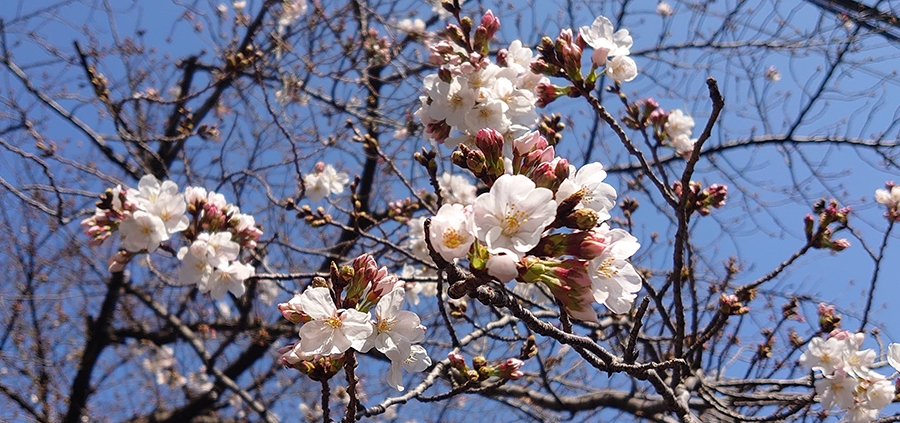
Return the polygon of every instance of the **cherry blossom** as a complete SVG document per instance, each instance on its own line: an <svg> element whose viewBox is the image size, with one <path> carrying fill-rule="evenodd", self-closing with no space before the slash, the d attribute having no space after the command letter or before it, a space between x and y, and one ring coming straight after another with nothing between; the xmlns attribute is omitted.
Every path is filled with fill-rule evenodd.
<svg viewBox="0 0 900 423"><path fill-rule="evenodd" d="M455 204L470 205L474 203L476 196L477 189L468 179L461 175L457 174L452 174L445 172L438 178L438 182L443 200L443 204Z"/></svg>
<svg viewBox="0 0 900 423"><path fill-rule="evenodd" d="M594 230L599 235L607 239L608 245L600 255L588 262L588 273L592 282L592 292L596 302L606 305L613 313L627 313L632 305L637 293L640 289L642 280L631 264L627 261L640 247L637 239L626 231L621 229L609 229L608 225L604 224Z"/></svg>
<svg viewBox="0 0 900 423"><path fill-rule="evenodd" d="M576 205L576 209L584 207L590 208L598 213L600 221L607 221L610 217L609 211L615 206L616 192L612 186L602 181L607 177L601 163L590 163L577 170L574 166L570 166L569 178L563 180L556 194L556 202L560 203L576 193L581 196L581 201Z"/></svg>
<svg viewBox="0 0 900 423"><path fill-rule="evenodd" d="M675 138L681 135L690 135L694 127L695 123L692 117L685 115L683 111L679 109L669 112L665 125L665 129L670 138Z"/></svg>
<svg viewBox="0 0 900 423"><path fill-rule="evenodd" d="M349 174L342 172L337 172L335 168L330 164L326 165L322 162L318 162L315 167L315 173L307 174L304 178L305 194L313 203L333 194L337 195L342 193L345 185L349 182Z"/></svg>
<svg viewBox="0 0 900 423"><path fill-rule="evenodd" d="M254 270L253 266L236 261L215 268L209 278L198 283L198 287L201 292L209 291L212 298L218 300L222 300L227 292L230 292L239 298L246 291L242 281L254 275Z"/></svg>
<svg viewBox="0 0 900 423"><path fill-rule="evenodd" d="M122 243L122 248L133 253L140 252L145 250L149 253L153 252L157 249L161 242L169 239L168 231L163 220L157 216L148 212L141 210L135 211L131 216L122 221L119 228L123 238Z"/></svg>
<svg viewBox="0 0 900 423"><path fill-rule="evenodd" d="M437 215L431 218L430 237L432 247L447 261L465 257L475 239L473 227L472 207L459 204L444 204L438 211Z"/></svg>
<svg viewBox="0 0 900 423"><path fill-rule="evenodd" d="M889 345L888 360L889 364L897 371L900 372L900 344L896 343L892 343Z"/></svg>
<svg viewBox="0 0 900 423"><path fill-rule="evenodd" d="M307 288L301 296L300 302L302 310L314 320L306 323L299 329L300 339L300 349L307 354L318 354L327 355L343 353L351 347L358 351L362 348L368 337L375 331L369 320L369 315L353 309L338 310L335 305L327 288L317 287Z"/></svg>
<svg viewBox="0 0 900 423"><path fill-rule="evenodd" d="M596 67L604 66L610 57L623 57L629 55L633 41L627 29L621 29L614 33L612 24L609 19L603 16L598 16L594 21L590 27L585 26L580 28L580 32L582 39L596 51L592 56L592 61Z"/></svg>
<svg viewBox="0 0 900 423"><path fill-rule="evenodd" d="M638 73L637 66L633 59L627 56L616 56L609 61L606 70L606 75L615 82L619 83L632 81L637 77Z"/></svg>
<svg viewBox="0 0 900 423"><path fill-rule="evenodd" d="M425 349L419 345L412 345L408 356L404 357L396 350L391 350L385 354L391 361L391 366L388 375L388 384L401 392L405 389L402 384L402 376L401 369L411 372L420 372L425 370L430 366L432 362Z"/></svg>
<svg viewBox="0 0 900 423"><path fill-rule="evenodd" d="M556 205L553 201L553 193L549 189L536 187L533 181L522 175L503 175L497 179L489 192L481 195L477 198L474 207L474 221L476 237L487 245L489 250L503 248L515 254L518 259L532 248L537 245L544 230L555 219Z"/></svg>
<svg viewBox="0 0 900 423"><path fill-rule="evenodd" d="M374 324L374 335L368 338L360 351L366 352L373 347L383 353L394 350L398 351L401 357L408 357L411 352L411 346L421 342L424 338L425 327L421 325L418 315L409 311L401 310L405 296L405 291L401 286L381 298L375 309L376 320Z"/></svg>

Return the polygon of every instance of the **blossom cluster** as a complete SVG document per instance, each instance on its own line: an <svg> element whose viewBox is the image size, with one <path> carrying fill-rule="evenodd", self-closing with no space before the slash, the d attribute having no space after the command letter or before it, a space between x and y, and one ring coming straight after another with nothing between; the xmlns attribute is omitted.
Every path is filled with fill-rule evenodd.
<svg viewBox="0 0 900 423"><path fill-rule="evenodd" d="M256 225L253 216L241 213L238 207L227 203L223 195L200 187L188 187L181 194L173 181L160 181L150 174L140 180L138 189L125 189L120 186L107 190L98 204L93 215L81 222L91 240L90 245L101 245L113 232L120 232L122 249L110 259L110 271L121 271L136 254L153 252L162 246L174 254L174 247L165 243L179 232L189 244L177 250L176 256L184 262L179 271L180 284L197 284L201 292L209 292L213 298L221 300L228 291L240 297L244 291L243 281L254 274L253 266L240 262L239 255L241 247L254 248L262 232Z"/></svg>
<svg viewBox="0 0 900 423"><path fill-rule="evenodd" d="M603 304L615 313L624 313L629 310L641 286L641 278L628 260L639 248L638 240L623 229L612 229L606 224L616 200L615 188L604 182L606 174L601 163L587 164L579 169L569 164L566 159L556 156L554 148L538 132L531 132L512 141L512 158L508 159L503 155L504 136L494 129L482 129L476 136L476 151L461 147L454 155L454 162L474 172L491 190L476 197L473 205L444 204L430 221L429 240L432 249L449 263L467 259L473 272L480 273L504 282L512 280L527 284L542 283L561 301L572 316L581 320L596 321L596 314L591 306L592 301ZM467 150L470 157L459 157Z"/></svg>
<svg viewBox="0 0 900 423"><path fill-rule="evenodd" d="M887 211L885 213L885 217L892 222L900 221L900 187L896 186L893 181L890 181L885 184L885 189L877 189L875 192L875 198L876 202L887 207Z"/></svg>
<svg viewBox="0 0 900 423"><path fill-rule="evenodd" d="M420 97L421 107L414 113L425 127L426 132L431 138L453 149L461 143L471 145L477 132L483 128L493 128L511 140L525 133L537 120L534 89L543 76L531 72L529 65L534 57L532 51L517 40L499 53L497 63L493 63L488 56L489 42L500 26L499 20L488 10L472 36L456 25L448 25L449 38L430 46L430 62L440 67L439 73L427 75L424 81L426 95ZM462 25L471 31L471 25Z"/></svg>
<svg viewBox="0 0 900 423"><path fill-rule="evenodd" d="M654 137L660 144L675 149L677 154L685 158L689 157L698 139L691 137L695 123L692 117L685 114L682 110L678 109L668 112L661 108L657 101L651 98L647 98L628 105L626 109L626 115L622 118L625 125L633 129L639 129L650 128Z"/></svg>
<svg viewBox="0 0 900 423"><path fill-rule="evenodd" d="M877 353L871 349L860 350L865 338L865 333L851 333L845 330L835 329L826 337L815 337L809 342L807 351L800 356L800 364L820 372L822 377L815 381L815 389L822 407L827 411L837 408L846 413L841 421L848 423L860 423L873 421L882 409L893 401L895 394L895 387L891 380L873 370ZM895 369L900 370L900 344L891 344L889 350L889 362Z"/></svg>
<svg viewBox="0 0 900 423"><path fill-rule="evenodd" d="M416 314L402 309L406 294L403 283L384 267L378 268L374 258L365 253L355 259L352 263L339 269L333 265L330 285L322 278L315 279L312 285L289 301L278 305L283 317L294 323L303 323L299 330L300 341L280 349L282 365L297 369L313 378L330 378L340 369L346 359L344 353L350 349L365 353L374 348L392 360L387 382L398 390L403 391L401 369L411 372L423 371L432 364L426 351L420 344L424 339L425 328ZM369 313L374 308L374 321Z"/></svg>
<svg viewBox="0 0 900 423"><path fill-rule="evenodd" d="M333 194L337 195L343 193L344 187L349 181L349 175L344 172L338 172L333 165L321 162L317 162L314 168L314 172L306 175L303 180L303 185L305 189L305 195L311 202L316 202Z"/></svg>

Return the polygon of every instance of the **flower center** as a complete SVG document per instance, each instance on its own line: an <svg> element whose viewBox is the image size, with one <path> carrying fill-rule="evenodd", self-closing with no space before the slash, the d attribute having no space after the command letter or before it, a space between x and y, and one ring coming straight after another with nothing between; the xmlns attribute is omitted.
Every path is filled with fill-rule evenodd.
<svg viewBox="0 0 900 423"><path fill-rule="evenodd" d="M527 222L530 215L523 211L517 209L515 204L511 204L507 203L506 208L507 210L505 215L501 222L502 232L504 236L510 237L516 234L519 230L521 226Z"/></svg>
<svg viewBox="0 0 900 423"><path fill-rule="evenodd" d="M458 247L464 243L465 237L461 234L456 229L448 228L444 231L442 241L443 245L449 248L454 249Z"/></svg>
<svg viewBox="0 0 900 423"><path fill-rule="evenodd" d="M324 322L331 327L336 329L342 327L342 322L338 317L332 316L333 317L328 317L324 319Z"/></svg>
<svg viewBox="0 0 900 423"><path fill-rule="evenodd" d="M585 186L581 186L583 187L575 194L580 194L582 198L581 200L581 204L586 206L590 203L594 201L593 195L589 195L593 192L590 190Z"/></svg>
<svg viewBox="0 0 900 423"><path fill-rule="evenodd" d="M619 273L619 269L616 268L612 265L615 260L615 257L609 257L602 262L598 268L596 274L601 277L610 278Z"/></svg>
<svg viewBox="0 0 900 423"><path fill-rule="evenodd" d="M378 333L390 332L393 328L396 323L396 319L392 318L387 318L379 321L377 328Z"/></svg>

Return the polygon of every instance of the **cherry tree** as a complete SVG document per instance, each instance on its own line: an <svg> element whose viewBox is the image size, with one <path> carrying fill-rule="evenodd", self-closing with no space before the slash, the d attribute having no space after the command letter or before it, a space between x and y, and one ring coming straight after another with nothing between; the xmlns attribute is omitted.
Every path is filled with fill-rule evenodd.
<svg viewBox="0 0 900 423"><path fill-rule="evenodd" d="M889 273L900 197L890 175L897 172L896 6L890 2L727 3L685 2L554 3L251 0L222 3L21 2L0 15L2 185L5 283L0 341L0 419L7 421L458 421L478 414L503 421L625 418L636 421L900 421L894 402L900 350L891 330Z"/></svg>

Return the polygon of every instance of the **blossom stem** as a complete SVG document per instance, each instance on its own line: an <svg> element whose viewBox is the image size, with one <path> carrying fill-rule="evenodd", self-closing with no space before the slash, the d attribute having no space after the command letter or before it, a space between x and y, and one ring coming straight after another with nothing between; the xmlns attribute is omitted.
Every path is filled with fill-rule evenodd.
<svg viewBox="0 0 900 423"><path fill-rule="evenodd" d="M345 354L345 360L344 367L346 375L346 379L348 384L347 388L347 392L349 399L346 415L342 421L344 423L351 423L357 421L357 411L358 401L356 389L358 380L355 374L355 370L357 363L354 352L352 350L348 350Z"/></svg>

